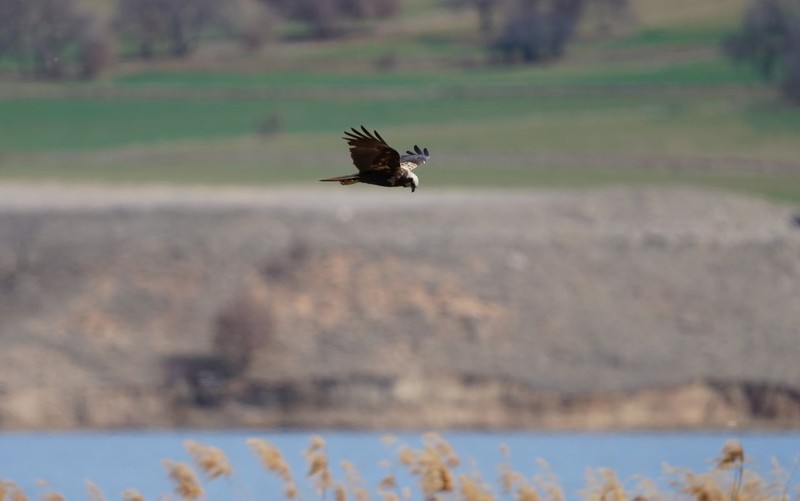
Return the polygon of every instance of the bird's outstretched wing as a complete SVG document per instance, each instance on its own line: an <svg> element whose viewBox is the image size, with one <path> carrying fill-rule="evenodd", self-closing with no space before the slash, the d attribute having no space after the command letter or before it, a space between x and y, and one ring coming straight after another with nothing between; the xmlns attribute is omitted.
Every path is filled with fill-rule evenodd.
<svg viewBox="0 0 800 501"><path fill-rule="evenodd" d="M427 148L420 149L418 145L414 145L414 151L407 150L405 155L400 156L400 162L405 165L410 171L425 163L430 157L430 155Z"/></svg>
<svg viewBox="0 0 800 501"><path fill-rule="evenodd" d="M387 175L393 175L400 172L400 154L386 143L376 130L371 134L362 124L361 131L354 128L349 131L344 131L344 138L348 143L352 160L360 172L367 171L386 171Z"/></svg>

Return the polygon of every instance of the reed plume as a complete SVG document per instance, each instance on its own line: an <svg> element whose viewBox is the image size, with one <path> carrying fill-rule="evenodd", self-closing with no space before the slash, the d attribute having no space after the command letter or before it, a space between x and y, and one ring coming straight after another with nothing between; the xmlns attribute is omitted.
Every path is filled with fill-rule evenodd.
<svg viewBox="0 0 800 501"><path fill-rule="evenodd" d="M347 490L344 485L340 483L336 483L333 489L334 495L334 501L347 501L348 497L347 494Z"/></svg>
<svg viewBox="0 0 800 501"><path fill-rule="evenodd" d="M516 496L517 501L541 501L541 498L538 493L536 489L531 486L526 484L519 487Z"/></svg>
<svg viewBox="0 0 800 501"><path fill-rule="evenodd" d="M28 501L28 497L17 484L11 481L5 481L0 478L0 501Z"/></svg>
<svg viewBox="0 0 800 501"><path fill-rule="evenodd" d="M728 501L728 498L720 485L713 476L707 474L697 475L692 473L688 473L684 475L682 491L691 496L695 501Z"/></svg>
<svg viewBox="0 0 800 501"><path fill-rule="evenodd" d="M87 479L85 482L88 496L90 500L95 501L106 501L107 499L105 495L99 487L93 482Z"/></svg>
<svg viewBox="0 0 800 501"><path fill-rule="evenodd" d="M369 501L370 497L368 489L367 489L363 478L354 464L349 461L342 461L340 464L345 473L345 477L349 490L355 498L355 501Z"/></svg>
<svg viewBox="0 0 800 501"><path fill-rule="evenodd" d="M216 447L205 445L195 441L187 440L184 445L188 452L193 458L198 469L202 471L209 480L212 480L222 476L228 478L232 475L233 471L227 457L223 451Z"/></svg>
<svg viewBox="0 0 800 501"><path fill-rule="evenodd" d="M459 478L459 493L460 491L462 501L494 501L494 497L489 489L482 486L480 484L476 479L466 475L461 475Z"/></svg>
<svg viewBox="0 0 800 501"><path fill-rule="evenodd" d="M727 469L732 469L734 473L734 481L731 487L731 492L730 497L732 501L737 501L741 489L744 471L744 466L745 456L743 447L739 441L735 440L729 440L723 445L722 454L716 461L716 468L724 470Z"/></svg>
<svg viewBox="0 0 800 501"><path fill-rule="evenodd" d="M55 492L48 492L40 495L40 499L44 501L66 501L66 500L63 495L60 494Z"/></svg>
<svg viewBox="0 0 800 501"><path fill-rule="evenodd" d="M379 490L391 490L397 488L397 480L394 474L388 474L381 479L378 485Z"/></svg>
<svg viewBox="0 0 800 501"><path fill-rule="evenodd" d="M565 501L565 495L557 476L550 468L549 464L544 459L537 459L536 462L539 470L534 477L533 483L537 488L540 493L546 493L546 501Z"/></svg>
<svg viewBox="0 0 800 501"><path fill-rule="evenodd" d="M316 435L311 437L309 448L304 452L308 466L308 471L307 476L314 482L317 492L324 498L327 491L333 487L333 479L328 464L328 460L325 440L320 436Z"/></svg>
<svg viewBox="0 0 800 501"><path fill-rule="evenodd" d="M260 460L264 468L276 475L284 482L284 496L288 499L295 499L298 495L298 489L291 470L288 464L285 460L280 450L276 447L264 440L255 438L250 438L245 441L257 456Z"/></svg>
<svg viewBox="0 0 800 501"><path fill-rule="evenodd" d="M450 466L457 466L459 462L458 456L446 441L436 434L425 434L423 442L423 449L418 451L413 450L406 446L401 447L399 451L399 462L408 468L411 474L420 478L420 486L427 499L438 493L454 491L455 481Z"/></svg>
<svg viewBox="0 0 800 501"><path fill-rule="evenodd" d="M123 501L145 501L144 496L137 490L132 488L128 488L122 493Z"/></svg>
<svg viewBox="0 0 800 501"><path fill-rule="evenodd" d="M172 480L176 494L185 500L193 500L201 498L204 494L204 491L198 480L197 476L190 466L184 463L168 460L163 460L162 464L168 472L168 476Z"/></svg>
<svg viewBox="0 0 800 501"><path fill-rule="evenodd" d="M585 492L585 498L590 501L628 501L628 496L614 471L606 468L602 468L595 471L590 470L587 481L587 488Z"/></svg>
<svg viewBox="0 0 800 501"><path fill-rule="evenodd" d="M509 447L505 444L501 444L500 448L501 454L504 458L498 469L500 474L499 480L502 491L506 494L515 493L515 499L518 501L540 501L540 497L537 491L523 474L514 470L511 464L511 453Z"/></svg>

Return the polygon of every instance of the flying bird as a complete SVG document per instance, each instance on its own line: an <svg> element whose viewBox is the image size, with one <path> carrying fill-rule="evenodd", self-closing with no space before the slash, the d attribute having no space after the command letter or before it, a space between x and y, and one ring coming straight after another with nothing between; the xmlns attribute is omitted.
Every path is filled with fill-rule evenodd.
<svg viewBox="0 0 800 501"><path fill-rule="evenodd" d="M350 155L354 165L358 168L359 173L348 175L323 179L319 181L327 181L338 182L343 185L355 184L359 182L389 187L410 187L413 193L419 185L419 179L412 171L417 167L425 163L430 157L429 153L427 148L421 149L415 144L413 151L409 150L402 156L394 149L387 144L377 131L371 133L362 125L360 131L354 128L349 131L344 131L344 138L349 146Z"/></svg>

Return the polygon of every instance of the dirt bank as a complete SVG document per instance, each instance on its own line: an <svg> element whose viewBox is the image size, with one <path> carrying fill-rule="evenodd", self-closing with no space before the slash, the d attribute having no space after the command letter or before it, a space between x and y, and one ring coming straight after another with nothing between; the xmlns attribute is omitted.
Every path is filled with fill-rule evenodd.
<svg viewBox="0 0 800 501"><path fill-rule="evenodd" d="M0 184L0 425L6 428L149 425L537 426L541 427L716 426L730 422L790 425L799 421L800 229L793 225L793 209L731 194L685 189L609 189L590 191L490 192L409 192L364 186L314 190L198 189Z"/></svg>

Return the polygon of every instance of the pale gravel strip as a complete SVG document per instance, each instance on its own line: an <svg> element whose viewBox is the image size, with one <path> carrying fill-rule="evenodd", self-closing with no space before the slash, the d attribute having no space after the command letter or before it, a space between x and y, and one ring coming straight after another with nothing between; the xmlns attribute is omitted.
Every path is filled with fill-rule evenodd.
<svg viewBox="0 0 800 501"><path fill-rule="evenodd" d="M792 222L797 213L796 208L738 194L687 187L668 188L614 187L587 189L527 189L447 190L425 189L412 194L407 190L365 186L341 187L333 184L272 188L144 185L2 182L0 186L0 213L66 211L110 211L115 210L154 211L174 209L211 211L230 210L259 210L315 214L344 223L357 219L364 223L405 221L399 227L415 227L424 236L443 220L460 226L459 231L484 239L503 235L508 228L535 240L568 235L572 238L623 237L635 240L663 237L673 240L691 239L696 241L725 242L798 238L799 232Z"/></svg>

